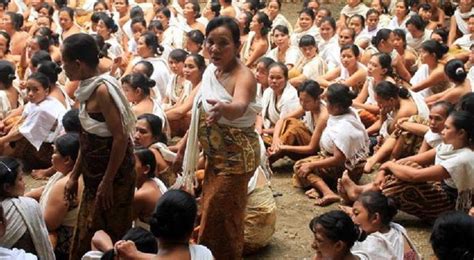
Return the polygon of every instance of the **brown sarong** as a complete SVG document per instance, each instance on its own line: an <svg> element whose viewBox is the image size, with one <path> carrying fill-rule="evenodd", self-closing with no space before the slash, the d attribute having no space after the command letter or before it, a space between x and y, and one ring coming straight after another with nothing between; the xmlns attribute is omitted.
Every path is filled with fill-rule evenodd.
<svg viewBox="0 0 474 260"><path fill-rule="evenodd" d="M53 147L51 143L43 143L40 147L39 151L24 137L19 140L14 142L11 142L10 145L14 150L12 156L24 162L24 167L26 170L39 169L48 169L51 165L51 160L53 152Z"/></svg>
<svg viewBox="0 0 474 260"><path fill-rule="evenodd" d="M456 202L454 197L456 192L450 192L445 188L442 187L441 182L409 182L403 181L391 174L390 174L385 177L385 183L381 190L383 194L395 200L400 210L418 217L429 222L433 222L440 214L455 209ZM404 165L408 165L415 168L422 168L421 166L413 162L408 162Z"/></svg>
<svg viewBox="0 0 474 260"><path fill-rule="evenodd" d="M124 157L116 174L113 183L113 196L114 200L111 208L105 210L95 205L95 199L98 187L104 176L109 161L113 141L112 137L101 137L88 133L83 130L80 136L80 145L82 160L82 168L81 170L84 182L84 189L79 208L78 218L74 234L72 246L70 253L70 259L80 259L90 248L91 240L95 232L99 230L103 230L110 235L114 242L120 239L131 228L132 222L132 204L134 195L135 185L134 157L130 141Z"/></svg>
<svg viewBox="0 0 474 260"><path fill-rule="evenodd" d="M399 130L395 130L390 136L397 139L397 143L393 149L392 158L398 159L407 157L418 153L419 148L420 148L424 138L424 136L418 136L410 132L406 131ZM428 121L420 116L418 115L414 115L409 118L407 122L410 122L427 125Z"/></svg>
<svg viewBox="0 0 474 260"><path fill-rule="evenodd" d="M247 201L247 188L248 182L259 164L260 152L257 134L253 127L243 128L238 128L216 124L207 127L205 120L205 114L201 109L198 134L206 159L205 173L203 184L202 207L202 214L199 233L199 243L208 247L216 259L242 259L244 240L244 220Z"/></svg>

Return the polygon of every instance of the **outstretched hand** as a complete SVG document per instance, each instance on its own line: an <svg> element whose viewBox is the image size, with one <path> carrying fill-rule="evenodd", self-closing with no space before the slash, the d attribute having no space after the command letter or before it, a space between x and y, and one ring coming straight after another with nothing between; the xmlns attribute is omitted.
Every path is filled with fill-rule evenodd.
<svg viewBox="0 0 474 260"><path fill-rule="evenodd" d="M209 111L208 116L206 119L206 123L209 125L214 123L218 121L222 116L222 110L224 106L224 103L217 100L211 99L207 99L206 102L211 105L213 106Z"/></svg>

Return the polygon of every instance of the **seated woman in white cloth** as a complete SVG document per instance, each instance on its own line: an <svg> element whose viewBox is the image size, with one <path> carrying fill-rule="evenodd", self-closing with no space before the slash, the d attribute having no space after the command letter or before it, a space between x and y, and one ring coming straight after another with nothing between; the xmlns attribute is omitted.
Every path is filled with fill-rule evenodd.
<svg viewBox="0 0 474 260"><path fill-rule="evenodd" d="M388 28L392 30L397 29L402 29L406 31L406 23L410 17L409 12L410 14L410 10L409 3L407 0L396 0L396 4L395 13L392 19L388 24Z"/></svg>
<svg viewBox="0 0 474 260"><path fill-rule="evenodd" d="M422 153L431 149L435 148L442 143L442 136L441 134L444 127L445 122L448 117L454 110L454 106L450 103L446 101L438 101L432 105L430 109L429 122L429 128L424 135L423 142L420 147L418 153ZM404 127L409 127L413 128L422 126L423 127L427 127L424 125L410 125L414 123L405 122L401 124L408 125Z"/></svg>
<svg viewBox="0 0 474 260"><path fill-rule="evenodd" d="M432 30L426 29L426 25L425 23L419 15L414 15L410 17L406 23L406 25L408 33L406 37L407 45L411 48L418 52L420 52L422 43L430 39L431 39Z"/></svg>
<svg viewBox="0 0 474 260"><path fill-rule="evenodd" d="M290 69L297 64L302 57L302 55L298 47L290 44L289 32L288 28L282 25L277 25L273 30L273 40L276 46L276 47L269 51L265 56L282 63L286 65Z"/></svg>
<svg viewBox="0 0 474 260"><path fill-rule="evenodd" d="M168 58L168 64L172 73L173 73L168 83L165 96L163 98L163 107L165 111L177 106L181 105L184 101L190 94L192 85L189 81L185 79L184 72L185 60L188 54L185 50L181 49L176 49L171 51Z"/></svg>
<svg viewBox="0 0 474 260"><path fill-rule="evenodd" d="M368 155L369 139L364 127L356 111L351 108L352 100L356 95L350 91L348 86L336 83L329 86L326 95L327 107L329 114L327 125L322 134L319 145L321 150L317 155L313 156L297 161L294 167L294 177L295 185L301 187L309 187L313 188L306 193L308 196L316 198L316 205L323 206L327 206L340 200L340 198L332 189L336 189L336 181L342 174L344 170L348 169L351 173L351 178L357 181L362 176L362 167Z"/></svg>
<svg viewBox="0 0 474 260"><path fill-rule="evenodd" d="M314 24L315 18L315 14L311 8L303 8L298 15L298 21L297 23L298 27L291 34L290 38L290 42L291 46L298 46L301 38L305 35L309 35L313 36L318 42L321 38L318 28Z"/></svg>
<svg viewBox="0 0 474 260"><path fill-rule="evenodd" d="M57 138L54 145L54 153L52 157L52 161L53 167L56 172L48 181L46 185L28 192L25 196L38 200L48 229L50 240L53 245L57 259L64 259L68 258L70 245L71 245L73 233L77 218L79 199L83 189L83 184L82 179L79 183L78 190L78 195L72 203L65 199L64 193L65 185L69 178L69 174L72 170L76 161L79 150L79 135L76 133L68 133Z"/></svg>
<svg viewBox="0 0 474 260"><path fill-rule="evenodd" d="M327 72L327 64L321 57L318 53L318 49L317 44L313 36L309 35L304 35L299 42L299 47L304 57L299 63L295 65L294 72L300 75L296 75L289 80L290 84L295 87L299 87L305 80L317 80L317 78L323 75Z"/></svg>
<svg viewBox="0 0 474 260"><path fill-rule="evenodd" d="M266 6L266 12L272 24L271 32L272 31L277 27L275 26L281 25L287 27L290 33L293 31L292 25L291 24L287 19L281 12L281 9L282 5L280 0L268 0Z"/></svg>
<svg viewBox="0 0 474 260"><path fill-rule="evenodd" d="M268 52L271 48L271 44L269 38L269 33L271 33L271 23L268 17L265 13L261 12L257 12L251 19L250 26L250 31L246 40L243 44L241 50L241 60L250 68L254 68L258 60Z"/></svg>
<svg viewBox="0 0 474 260"><path fill-rule="evenodd" d="M48 96L50 87L49 79L42 73L36 72L31 75L26 82L28 97L30 102L24 107L19 123L8 131L6 135L0 138L0 144L1 154L6 155L11 155L24 161L31 169L48 168L51 164L51 158L53 150L52 143L62 130L61 120L66 110L64 106L56 99ZM10 120L12 114L2 121L4 127Z"/></svg>
<svg viewBox="0 0 474 260"><path fill-rule="evenodd" d="M16 77L15 74L15 69L14 65L8 61L4 60L0 60L0 117L2 120L10 113L12 109L14 109L23 104L23 100L22 99L19 91L13 86L13 82Z"/></svg>
<svg viewBox="0 0 474 260"><path fill-rule="evenodd" d="M347 20L356 14L360 15L363 17L365 17L369 9L370 8L366 6L363 1L359 0L348 0L346 5L342 8L338 22L338 28L343 28L347 23L348 25Z"/></svg>
<svg viewBox="0 0 474 260"><path fill-rule="evenodd" d="M167 190L167 188L161 180L155 177L155 173L156 163L154 153L150 150L146 148L142 149L136 149L134 153L136 161L135 166L135 171L137 175L136 184L136 189L133 202L133 211L135 222L135 226L139 226L149 230L149 223L154 211L155 211L158 200Z"/></svg>
<svg viewBox="0 0 474 260"><path fill-rule="evenodd" d="M355 243L351 250L354 251L361 251L366 253L373 259L422 259L417 251L412 241L408 236L404 227L392 221L397 213L397 206L394 200L385 196L379 192L369 191L362 194L354 204L352 208L348 207L343 209L353 220L355 224L359 226L368 236L364 241Z"/></svg>
<svg viewBox="0 0 474 260"><path fill-rule="evenodd" d="M29 253L36 255L41 259L55 259L54 252L48 237L48 233L41 211L39 204L33 199L22 196L25 190L25 184L23 180L23 175L20 164L16 159L9 157L4 157L0 159L0 184L1 207L3 208L4 218L7 225L4 235L0 237L0 246L6 248L15 248L22 249Z"/></svg>
<svg viewBox="0 0 474 260"><path fill-rule="evenodd" d="M37 256L30 253L24 252L26 251L22 249L12 248L11 249L0 246L0 258L5 259L27 260L37 260ZM4 211L2 206L0 206L0 237L4 237L7 226L6 220L4 216Z"/></svg>
<svg viewBox="0 0 474 260"><path fill-rule="evenodd" d="M266 145L271 145L275 125L279 119L281 119L299 107L299 101L297 91L295 88L288 83L288 69L284 64L277 62L274 63L269 66L269 74L268 78L269 82L269 87L265 91L262 98L262 114L258 119L256 125L257 131L261 134Z"/></svg>
<svg viewBox="0 0 474 260"><path fill-rule="evenodd" d="M460 36L464 35L469 34L468 24L468 20L471 15L474 14L474 5L473 1L467 0L461 0L453 15L451 16L449 32L448 41L449 46Z"/></svg>
<svg viewBox="0 0 474 260"><path fill-rule="evenodd" d="M338 38L336 34L336 23L334 18L330 17L324 17L321 22L320 29L321 40L318 43L318 48L319 54L323 60L328 64L328 70L331 70L341 66L340 55L340 47L338 43Z"/></svg>

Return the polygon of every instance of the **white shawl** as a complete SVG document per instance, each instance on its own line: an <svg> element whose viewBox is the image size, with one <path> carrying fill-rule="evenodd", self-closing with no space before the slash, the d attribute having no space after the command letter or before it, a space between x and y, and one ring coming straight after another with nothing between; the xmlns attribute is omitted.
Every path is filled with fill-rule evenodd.
<svg viewBox="0 0 474 260"><path fill-rule="evenodd" d="M289 31L289 34L291 34L293 30L291 23L286 19L286 17L279 13L274 19L272 22L272 32L277 25L282 25L287 27Z"/></svg>
<svg viewBox="0 0 474 260"><path fill-rule="evenodd" d="M157 149L160 153L165 161L169 162L173 162L174 161L176 157L176 153L171 151L166 144L159 142L153 144L149 147L152 148Z"/></svg>
<svg viewBox="0 0 474 260"><path fill-rule="evenodd" d="M435 165L441 165L449 174L451 178L444 180L447 185L453 188L456 188L458 192L458 196L456 202L456 210L468 211L473 205L472 199L474 195L474 153L469 147L454 150L452 146L442 143L436 147L436 152Z"/></svg>
<svg viewBox="0 0 474 260"><path fill-rule="evenodd" d="M48 237L48 232L38 203L33 199L25 197L20 197L16 198L7 198L0 203L3 208L7 225L6 231L4 236L0 238L0 245L10 248L22 237L24 233L28 230L33 242L37 254L40 259L56 259Z"/></svg>
<svg viewBox="0 0 474 260"><path fill-rule="evenodd" d="M474 15L474 6L469 12L465 13L461 13L459 8L456 9L454 13L454 15L458 29L460 30L462 34L469 34L468 23L463 19L468 19L473 13Z"/></svg>
<svg viewBox="0 0 474 260"><path fill-rule="evenodd" d="M198 137L200 110L201 105L206 114L213 107L205 100L212 99L227 103L232 103L233 97L218 80L215 75L216 67L213 63L207 66L202 78L201 87L196 96L193 103L191 123L188 132L188 137L186 145L186 149L183 162L183 176L179 176L173 188L177 188L183 185L188 188L192 188L192 184L194 180L194 174L197 168L197 164L199 156ZM218 124L242 128L251 127L255 124L256 116L261 110L261 106L253 100L249 105L243 116L234 120L230 120L222 117L218 120Z"/></svg>
<svg viewBox="0 0 474 260"><path fill-rule="evenodd" d="M369 144L369 138L365 129L357 113L354 109L350 108L350 112L342 115L334 116L330 115L326 127L323 132L321 137L320 144L321 150L325 151L332 154L335 146L345 155L346 159L345 165L347 169L352 170L356 166L358 162L366 158L368 154Z"/></svg>
<svg viewBox="0 0 474 260"><path fill-rule="evenodd" d="M81 124L85 131L103 137L109 137L112 135L108 128L106 122L102 122L92 119L86 110L86 105L89 98L101 84L105 84L110 95L119 111L121 116L123 129L127 136L131 134L135 131L135 126L136 118L131 109L129 103L123 93L117 80L108 74L103 74L98 76L81 81L79 87L75 93L76 99L80 102L79 117Z"/></svg>
<svg viewBox="0 0 474 260"><path fill-rule="evenodd" d="M262 100L262 109L263 125L265 129L268 129L275 125L278 120L287 114L291 112L299 106L299 101L297 92L295 88L288 83L287 83L279 100L276 103L276 97L274 92L272 88L267 88L264 92Z"/></svg>
<svg viewBox="0 0 474 260"><path fill-rule="evenodd" d="M365 18L367 13L369 9L363 2L362 0L361 3L354 7L350 7L349 5L345 5L339 13L349 18L357 14L358 14L364 17Z"/></svg>
<svg viewBox="0 0 474 260"><path fill-rule="evenodd" d="M418 69L413 76L410 81L410 84L413 86L421 82L429 77L429 66L426 64L421 64L418 68ZM424 97L428 97L432 95L433 93L430 87L429 87L417 92L420 94Z"/></svg>

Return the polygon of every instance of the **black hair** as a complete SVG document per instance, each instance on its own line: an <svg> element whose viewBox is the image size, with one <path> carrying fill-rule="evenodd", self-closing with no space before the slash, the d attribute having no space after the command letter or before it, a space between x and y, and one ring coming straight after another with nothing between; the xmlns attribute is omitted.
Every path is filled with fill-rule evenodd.
<svg viewBox="0 0 474 260"><path fill-rule="evenodd" d="M51 85L54 86L56 83L58 79L58 75L62 70L60 66L56 63L52 61L42 61L38 66L37 71L42 73L47 76Z"/></svg>
<svg viewBox="0 0 474 260"><path fill-rule="evenodd" d="M81 126L79 118L79 109L74 108L69 110L63 115L62 122L62 124L66 133L75 132L79 133L81 130Z"/></svg>
<svg viewBox="0 0 474 260"><path fill-rule="evenodd" d="M258 17L257 18L258 22L262 24L261 32L260 33L264 36L265 36L271 31L272 23L267 15L263 12L258 12L254 15Z"/></svg>
<svg viewBox="0 0 474 260"><path fill-rule="evenodd" d="M129 13L130 17L130 19L139 18L144 18L145 15L143 9L139 6L135 6L131 8Z"/></svg>
<svg viewBox="0 0 474 260"><path fill-rule="evenodd" d="M194 30L192 30L186 33L186 37L192 41L193 42L199 44L197 45L201 45L204 43L205 37L203 33L200 30L196 29Z"/></svg>
<svg viewBox="0 0 474 260"><path fill-rule="evenodd" d="M117 32L119 28L118 27L115 23L115 21L108 15L104 13L103 12L100 16L99 21L102 21L106 27L107 29L111 30L111 33L113 33Z"/></svg>
<svg viewBox="0 0 474 260"><path fill-rule="evenodd" d="M470 112L473 116L474 114L474 92L470 92L472 93L468 93L461 97L461 98L457 105L457 110L461 111L465 111Z"/></svg>
<svg viewBox="0 0 474 260"><path fill-rule="evenodd" d="M192 58L199 70L202 76L206 68L206 64L205 60L203 56L199 54L192 53L187 56L187 58Z"/></svg>
<svg viewBox="0 0 474 260"><path fill-rule="evenodd" d="M265 69L267 69L268 70L271 64L273 64L275 61L271 58L267 57L263 57L258 60L257 64L262 63L264 64Z"/></svg>
<svg viewBox="0 0 474 260"><path fill-rule="evenodd" d="M322 18L321 22L321 26L324 22L328 22L330 26L334 29L335 32L336 28L336 22L334 18L330 16L325 16L327 17Z"/></svg>
<svg viewBox="0 0 474 260"><path fill-rule="evenodd" d="M126 234L122 238L122 240L128 241L133 241L138 251L149 254L156 254L158 251L158 245L155 236L151 232L144 229L140 227L134 227L129 229ZM112 260L116 259L114 249L110 249L110 250L105 252L101 258L101 260Z"/></svg>
<svg viewBox="0 0 474 260"><path fill-rule="evenodd" d="M215 29L219 27L225 27L231 32L232 40L237 49L238 48L240 47L240 30L238 24L234 18L224 16L220 16L211 20L208 24L206 28L206 38L208 37L211 32Z"/></svg>
<svg viewBox="0 0 474 260"><path fill-rule="evenodd" d="M188 54L184 49L175 49L171 51L169 55L169 59L171 59L177 62L184 62Z"/></svg>
<svg viewBox="0 0 474 260"><path fill-rule="evenodd" d="M54 0L54 2L59 9L64 7L67 6L67 0Z"/></svg>
<svg viewBox="0 0 474 260"><path fill-rule="evenodd" d="M331 17L332 13L330 9L325 7L320 7L317 11L317 12L321 11L325 11L327 14L327 16L325 16L325 18L328 17ZM316 13L315 15L317 15Z"/></svg>
<svg viewBox="0 0 474 260"><path fill-rule="evenodd" d="M308 8L309 3L314 2L318 3L319 6L320 4L319 0L304 0L303 2L303 6L304 8Z"/></svg>
<svg viewBox="0 0 474 260"><path fill-rule="evenodd" d="M363 16L359 14L356 14L352 16L349 20L350 21L355 18L359 18L361 22L362 28L362 30L365 26L365 20L364 16Z"/></svg>
<svg viewBox="0 0 474 260"><path fill-rule="evenodd" d="M249 13L253 14L250 17L257 12L260 8L259 9L260 5L259 7L260 2L257 0L247 0L243 3L245 4L249 4L250 6L250 11Z"/></svg>
<svg viewBox="0 0 474 260"><path fill-rule="evenodd" d="M268 67L268 71L270 71L273 67L277 67L281 69L285 78L285 80L288 80L289 78L288 72L289 73L288 67L284 64L280 62L274 62Z"/></svg>
<svg viewBox="0 0 474 260"><path fill-rule="evenodd" d="M99 59L106 57L108 57L108 50L111 46L111 44L110 43L106 43L104 39L101 35L97 34L93 34L92 36L97 44L97 46L99 50Z"/></svg>
<svg viewBox="0 0 474 260"><path fill-rule="evenodd" d="M93 12L90 19L92 21L90 22L97 23L98 23L102 14L104 14L104 12Z"/></svg>
<svg viewBox="0 0 474 260"><path fill-rule="evenodd" d="M368 212L368 216L370 217L374 216L374 214L378 213L381 221L382 225L388 226L398 211L396 203L392 198L389 198L380 192L372 191L368 191L361 194L357 200L359 201Z"/></svg>
<svg viewBox="0 0 474 260"><path fill-rule="evenodd" d="M273 27L273 33L274 35L276 31L278 31L286 35L289 35L289 30L287 26L283 25L276 25L274 29Z"/></svg>
<svg viewBox="0 0 474 260"><path fill-rule="evenodd" d="M150 89L154 87L155 87L156 83L153 79L148 78L146 75L139 73L133 73L127 75L121 79L122 86L123 84L127 84L132 88L136 90L137 89L141 89L143 93L146 97L150 95Z"/></svg>
<svg viewBox="0 0 474 260"><path fill-rule="evenodd" d="M372 45L373 45L376 47L380 44L382 40L387 41L389 38L392 32L392 30L384 28L381 28L372 39L371 41Z"/></svg>
<svg viewBox="0 0 474 260"><path fill-rule="evenodd" d="M54 144L55 144L55 148L59 153L61 156L65 157L69 156L75 162L78 156L80 144L79 143L79 134L76 132L70 132L72 133L67 133L56 138Z"/></svg>
<svg viewBox="0 0 474 260"><path fill-rule="evenodd" d="M453 112L455 108L453 104L447 101L443 100L442 100L434 103L431 107L431 108L439 106L444 108L443 109L445 110L446 114L445 113L446 118Z"/></svg>
<svg viewBox="0 0 474 260"><path fill-rule="evenodd" d="M450 79L456 83L460 84L464 82L468 74L464 67L464 62L458 59L452 59L445 65L444 70L445 73L448 77Z"/></svg>
<svg viewBox="0 0 474 260"><path fill-rule="evenodd" d="M36 41L38 44L40 50L49 51L50 43L49 39L47 37L43 36L35 36L31 39L37 40Z"/></svg>
<svg viewBox="0 0 474 260"><path fill-rule="evenodd" d="M420 11L421 10L430 11L433 9L431 5L427 3L423 3L418 7Z"/></svg>
<svg viewBox="0 0 474 260"><path fill-rule="evenodd" d="M12 84L13 80L16 78L15 73L15 65L10 62L6 60L0 60L0 82L7 88L8 88L13 85Z"/></svg>
<svg viewBox="0 0 474 260"><path fill-rule="evenodd" d="M106 8L104 9L109 10L108 4L103 0L97 0L94 4L93 6L94 10L96 6L100 4L101 4Z"/></svg>
<svg viewBox="0 0 474 260"><path fill-rule="evenodd" d="M146 70L142 72L148 77L151 77L154 71L154 68L151 62L144 60L137 62L134 66L134 67L140 65L144 67L145 69Z"/></svg>
<svg viewBox="0 0 474 260"><path fill-rule="evenodd" d="M372 8L368 10L366 16L366 20L370 15L375 14L378 16L379 16L381 15L379 11L375 9Z"/></svg>
<svg viewBox="0 0 474 260"><path fill-rule="evenodd" d="M212 11L214 13L214 17L216 17L220 16L220 12L221 8L220 4L217 2L211 2L210 7L211 13Z"/></svg>
<svg viewBox="0 0 474 260"><path fill-rule="evenodd" d="M7 186L14 186L15 184L16 179L18 175L21 171L21 165L18 160L12 157L8 157L4 156L6 157L0 157L0 198L4 198L9 196L6 191Z"/></svg>
<svg viewBox="0 0 474 260"><path fill-rule="evenodd" d="M435 54L437 59L439 60L440 59L444 56L443 55L447 53L449 49L446 45L440 43L434 40L428 40L424 42L423 41L421 48L425 51L432 54Z"/></svg>
<svg viewBox="0 0 474 260"><path fill-rule="evenodd" d="M345 242L348 251L353 246L356 241L363 241L366 237L365 232L360 229L352 220L347 214L342 211L338 210L333 210L312 219L309 224L309 227L314 234L316 231L316 226L319 225L324 229L325 236L329 239L335 242L340 241Z"/></svg>
<svg viewBox="0 0 474 260"><path fill-rule="evenodd" d="M360 53L360 50L358 46L354 44L347 44L349 45L345 45L341 47L340 52L341 53L345 50L351 50L352 53L357 57L359 57Z"/></svg>
<svg viewBox="0 0 474 260"><path fill-rule="evenodd" d="M324 91L320 86L318 82L313 80L305 80L300 86L297 90L298 94L298 95L303 92L308 94L314 99L320 98L320 96L323 92Z"/></svg>
<svg viewBox="0 0 474 260"><path fill-rule="evenodd" d="M345 27L341 29L341 33L343 31L349 31L350 33L350 34L352 41L354 41L356 36L356 33L354 29L352 28Z"/></svg>
<svg viewBox="0 0 474 260"><path fill-rule="evenodd" d="M47 76L44 74L40 72L34 72L26 79L29 80L34 80L38 82L45 90L50 90L50 82Z"/></svg>
<svg viewBox="0 0 474 260"><path fill-rule="evenodd" d="M23 16L20 14L19 14L12 12L5 12L5 15L7 15L10 17L12 24L12 25L15 30L16 31L20 31L22 26L23 26L23 21L24 23Z"/></svg>
<svg viewBox="0 0 474 260"><path fill-rule="evenodd" d="M152 20L149 24L147 28L149 31L153 31L157 30L160 31L164 31L164 28L162 24L159 20Z"/></svg>
<svg viewBox="0 0 474 260"><path fill-rule="evenodd" d="M424 31L426 26L426 22L422 19L420 15L416 14L410 17L406 23L407 27L410 24L414 26L416 29L420 31Z"/></svg>
<svg viewBox="0 0 474 260"><path fill-rule="evenodd" d="M159 44L159 41L157 37L153 32L148 31L146 32L145 32L140 36L144 38L144 41L147 46L152 49L154 53L158 55L162 55L164 48L163 46Z"/></svg>
<svg viewBox="0 0 474 260"><path fill-rule="evenodd" d="M403 43L404 50L407 46L406 33L404 30L400 29L394 29L393 31L394 35L400 37L402 39Z"/></svg>
<svg viewBox="0 0 474 260"><path fill-rule="evenodd" d="M137 120L146 120L150 128L152 136L158 141L166 144L167 140L166 136L163 132L162 125L163 127L163 122L161 118L153 114L147 113L137 116Z"/></svg>
<svg viewBox="0 0 474 260"><path fill-rule="evenodd" d="M152 151L147 148L137 148L139 149L135 149L134 153L136 157L140 160L141 164L149 167L149 170L147 174L147 177L151 179L155 177L156 164L156 160L154 155Z"/></svg>
<svg viewBox="0 0 474 260"><path fill-rule="evenodd" d="M304 8L298 13L298 17L302 15L300 14L305 14L309 16L313 22L315 18L315 14L314 11L310 8L304 7L306 8Z"/></svg>
<svg viewBox="0 0 474 260"><path fill-rule="evenodd" d="M453 124L457 130L463 130L466 132L467 138L469 143L472 144L474 143L474 114L473 116L470 112L464 111L456 111L450 114L451 119L452 117Z"/></svg>
<svg viewBox="0 0 474 260"><path fill-rule="evenodd" d="M406 15L409 14L410 10L410 2L407 0L397 0L397 4L399 2L403 3L406 9L405 13Z"/></svg>
<svg viewBox="0 0 474 260"><path fill-rule="evenodd" d="M160 7L162 8L158 9L157 14L160 13L161 13L166 17L169 19L171 18L171 12L169 8L167 7Z"/></svg>
<svg viewBox="0 0 474 260"><path fill-rule="evenodd" d="M4 54L6 54L10 52L10 45L11 39L10 35L6 32L4 31L0 31L0 36L2 36L6 39L6 43L5 50Z"/></svg>
<svg viewBox="0 0 474 260"><path fill-rule="evenodd" d="M445 29L439 28L434 30L433 30L432 34L439 34L437 35L441 36L443 43L445 43L446 45L448 38L448 33Z"/></svg>
<svg viewBox="0 0 474 260"><path fill-rule="evenodd" d="M430 242L433 250L436 256L439 260L447 260L451 259L466 260L470 260L474 258L474 218L461 211L452 211L441 214L437 219L434 224L432 233L430 237Z"/></svg>
<svg viewBox="0 0 474 260"><path fill-rule="evenodd" d="M44 62L45 61L52 61L52 59L48 51L40 50L33 54L33 55L30 60L31 65L34 67L38 67L40 63Z"/></svg>
<svg viewBox="0 0 474 260"><path fill-rule="evenodd" d="M40 27L35 31L34 35L47 37L47 38L49 41L50 45L59 45L59 34L53 32L50 28L44 27Z"/></svg>
<svg viewBox="0 0 474 260"><path fill-rule="evenodd" d="M345 110L346 110L352 105L352 101L357 95L353 92L350 89L347 85L339 83L334 83L330 85L329 84L326 95L327 101L332 105L336 105L340 107Z"/></svg>
<svg viewBox="0 0 474 260"><path fill-rule="evenodd" d="M38 10L40 10L44 8L45 9L48 11L48 15L51 16L54 14L54 10L53 6L52 6L49 4L45 2L43 4L42 2Z"/></svg>
<svg viewBox="0 0 474 260"><path fill-rule="evenodd" d="M196 19L200 17L201 16L200 12L200 8L199 3L195 0L189 0L185 2L187 3L185 4L192 4L192 8L195 13L195 14L194 18Z"/></svg>
<svg viewBox="0 0 474 260"><path fill-rule="evenodd" d="M172 242L188 242L190 236L193 230L197 212L197 206L195 198L185 191L179 190L169 190L162 195L158 201L156 209L150 221L150 229L156 238Z"/></svg>
<svg viewBox="0 0 474 260"><path fill-rule="evenodd" d="M385 75L392 76L393 78L393 69L391 56L389 54L385 53L381 52L383 53L379 53L372 55L376 57L377 57L380 65L382 69L386 69L386 71Z"/></svg>
<svg viewBox="0 0 474 260"><path fill-rule="evenodd" d="M74 9L73 9L69 7L65 6L66 7L62 7L59 11L58 13L65 12L67 13L71 20L72 21L74 21Z"/></svg>
<svg viewBox="0 0 474 260"><path fill-rule="evenodd" d="M385 100L389 100L391 98L397 98L399 97L403 99L408 99L410 96L409 92L406 88L396 86L395 84L389 81L381 81L375 86L374 90L375 94Z"/></svg>
<svg viewBox="0 0 474 260"><path fill-rule="evenodd" d="M250 25L252 18L254 14L250 13L252 12L245 11L244 10L243 15L244 13L246 18L244 26L242 30L245 35L249 33L250 31Z"/></svg>
<svg viewBox="0 0 474 260"><path fill-rule="evenodd" d="M280 0L270 0L267 2L267 6L272 2L276 2L278 6L278 9L281 10L281 8L282 4Z"/></svg>
<svg viewBox="0 0 474 260"><path fill-rule="evenodd" d="M93 37L87 34L83 33L78 33L70 36L66 38L63 42L62 57L68 60L73 61L78 60L84 63L93 68L97 67L99 63L99 50L95 41Z"/></svg>
<svg viewBox="0 0 474 260"><path fill-rule="evenodd" d="M302 36L299 42L299 45L298 45L300 48L309 46L313 46L317 48L317 44L313 36L311 35L306 35Z"/></svg>
<svg viewBox="0 0 474 260"><path fill-rule="evenodd" d="M156 4L158 4L164 7L168 6L169 4L168 0L154 0L153 2Z"/></svg>
<svg viewBox="0 0 474 260"><path fill-rule="evenodd" d="M131 27L135 24L139 23L145 28L147 28L147 24L145 19L143 18L145 17L138 16L140 17L135 17L131 19L130 27Z"/></svg>

